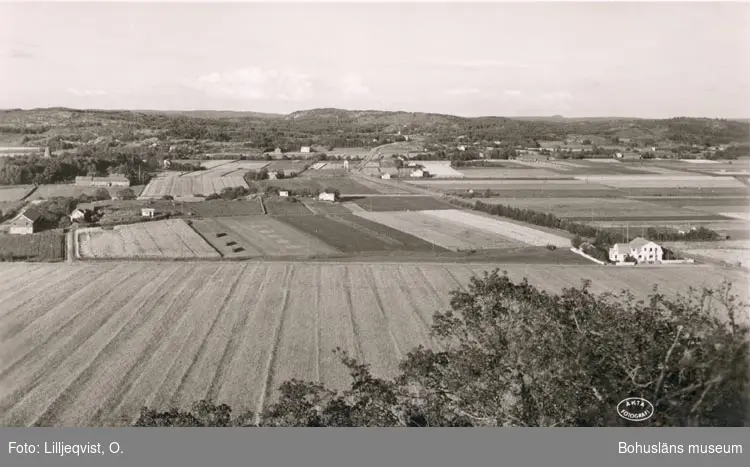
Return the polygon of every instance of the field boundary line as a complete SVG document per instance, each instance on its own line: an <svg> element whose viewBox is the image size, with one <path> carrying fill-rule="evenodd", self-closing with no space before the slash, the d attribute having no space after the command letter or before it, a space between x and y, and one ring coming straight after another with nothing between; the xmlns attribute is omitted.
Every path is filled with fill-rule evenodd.
<svg viewBox="0 0 750 467"><path fill-rule="evenodd" d="M187 221L189 222L185 222L188 226L191 229L198 235L199 235L201 239L208 244L211 248L215 250L219 256L219 258L217 259L212 260L214 261L219 260L224 258L224 256L212 243L208 241L206 237L193 226L193 222L191 221Z"/></svg>

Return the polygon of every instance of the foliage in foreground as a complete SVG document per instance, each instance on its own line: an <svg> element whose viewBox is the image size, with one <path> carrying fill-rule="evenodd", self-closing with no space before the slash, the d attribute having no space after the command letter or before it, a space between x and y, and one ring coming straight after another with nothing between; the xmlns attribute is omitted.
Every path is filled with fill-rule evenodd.
<svg viewBox="0 0 750 467"><path fill-rule="evenodd" d="M551 295L523 281L517 284L495 271L473 278L465 291L453 291L450 311L435 313L432 333L439 347L432 351L421 347L408 354L400 364L400 375L392 381L373 376L367 366L338 351L352 378L350 387L338 393L316 383L292 380L281 385L279 400L262 415L244 414L232 419L230 407L201 401L189 412L175 410L160 413L144 408L135 426L618 426L630 424L614 411L619 401L628 397L643 397L653 403L656 412L648 424L652 426L741 426L748 415L749 328L738 320L748 309L731 294L731 285L668 299L655 289L647 301L637 301L629 293L593 295L589 283Z"/></svg>

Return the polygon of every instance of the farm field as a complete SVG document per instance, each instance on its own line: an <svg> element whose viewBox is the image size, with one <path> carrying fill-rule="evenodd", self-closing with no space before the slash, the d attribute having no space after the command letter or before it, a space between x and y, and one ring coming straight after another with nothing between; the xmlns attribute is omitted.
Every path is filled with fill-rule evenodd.
<svg viewBox="0 0 750 467"><path fill-rule="evenodd" d="M201 217L217 217L240 216L262 215L263 211L259 199L225 200L217 199L213 200L191 203L186 204L187 208L195 215Z"/></svg>
<svg viewBox="0 0 750 467"><path fill-rule="evenodd" d="M693 257L696 259L705 259L719 262L733 266L742 266L746 267L750 266L750 240L730 240L728 241L706 242L665 242L665 246L679 251L689 257Z"/></svg>
<svg viewBox="0 0 750 467"><path fill-rule="evenodd" d="M484 178L507 179L565 179L571 177L552 170L525 167L511 168L459 168L460 172L467 178Z"/></svg>
<svg viewBox="0 0 750 467"><path fill-rule="evenodd" d="M253 257L329 255L339 253L324 243L289 226L273 218L265 216L253 216L249 217L217 217L209 219L199 219L191 221L192 226L215 248L220 252L223 257L234 258L246 258Z"/></svg>
<svg viewBox="0 0 750 467"><path fill-rule="evenodd" d="M34 186L0 186L0 202L14 202L20 200L29 194L33 190Z"/></svg>
<svg viewBox="0 0 750 467"><path fill-rule="evenodd" d="M697 175L651 175L614 175L610 176L604 175L590 175L578 176L575 178L616 188L678 188L682 187L691 188L742 188L746 186L734 178L724 177L717 177Z"/></svg>
<svg viewBox="0 0 750 467"><path fill-rule="evenodd" d="M138 199L158 199L164 196L171 196L176 199L195 200L201 199L198 195L202 195L206 196L214 193L218 193L223 189L229 187L248 187L244 179L244 172L239 175L228 175L224 176L214 175L198 175L184 176L171 172L172 173L160 174L152 179L140 195ZM202 172L194 172L191 174L202 174Z"/></svg>
<svg viewBox="0 0 750 467"><path fill-rule="evenodd" d="M64 259L65 251L65 235L60 232L49 231L27 235L22 235L0 234L0 260L25 261L60 261Z"/></svg>
<svg viewBox="0 0 750 467"><path fill-rule="evenodd" d="M279 219L297 229L315 237L327 244L344 253L393 252L425 252L440 251L440 249L418 237L375 223L360 218L353 214L340 214L323 216L317 215L277 217Z"/></svg>
<svg viewBox="0 0 750 467"><path fill-rule="evenodd" d="M263 201L268 215L309 215L313 213L303 202L291 202L284 198L268 198Z"/></svg>
<svg viewBox="0 0 750 467"><path fill-rule="evenodd" d="M366 211L413 211L443 209L454 209L454 207L446 203L440 201L430 196L405 196L401 197L395 196L382 197L374 196L372 197L346 198L342 198L342 201L355 203Z"/></svg>
<svg viewBox="0 0 750 467"><path fill-rule="evenodd" d="M332 203L328 202L306 199L301 202L306 206L308 210L314 214L347 214L352 211L341 203Z"/></svg>
<svg viewBox="0 0 750 467"><path fill-rule="evenodd" d="M483 203L508 205L520 209L527 209L554 214L558 217L574 220L615 219L651 219L718 220L722 217L708 213L703 213L688 209L684 209L625 198L575 198L571 197L558 199L548 198L495 198L478 199Z"/></svg>
<svg viewBox="0 0 750 467"><path fill-rule="evenodd" d="M250 170L259 170L269 165L269 162L263 161L235 161L229 160L227 161L201 161L201 165L207 167L207 170L182 173L180 177L225 177L229 176L244 177L245 173ZM205 162L209 162L210 166L206 165Z"/></svg>
<svg viewBox="0 0 750 467"><path fill-rule="evenodd" d="M733 239L737 240L750 238L750 222L739 220L705 221L667 220L658 220L652 219L639 221L627 220L613 220L588 222L589 225L601 227L601 228L616 229L622 232L628 227L634 232L641 229L645 229L651 226L659 228L664 227L687 231L694 227L698 227L702 226L714 230L723 236L729 235Z"/></svg>
<svg viewBox="0 0 750 467"><path fill-rule="evenodd" d="M54 197L78 197L83 194L94 195L96 191L104 187L91 187L77 186L73 184L53 184L49 185L41 185L29 196L28 200L32 201L42 199L48 199ZM143 190L145 186L139 185L138 186L122 187L106 187L111 196L116 196L119 191L128 188L132 190L137 197Z"/></svg>
<svg viewBox="0 0 750 467"><path fill-rule="evenodd" d="M112 229L103 229L98 227L77 229L75 233L77 248L77 255L82 259L127 258L219 258L219 254L182 220L163 220L116 226Z"/></svg>
<svg viewBox="0 0 750 467"><path fill-rule="evenodd" d="M202 263L97 263L67 264L0 263L0 286L4 297L0 307L0 426L127 426L137 418L142 405L161 411L175 406L185 409L200 398L230 405L236 412L261 410L275 399L278 386L290 378L317 381L339 389L349 382L347 371L330 351L337 346L370 365L375 376L395 377L399 359L418 344L436 348L428 333L434 311L449 309L449 291L466 285L470 277L487 269L487 265L428 264ZM666 295L686 291L688 286L715 286L724 278L743 285L749 277L745 272L698 265L668 267L604 268L595 266L503 265L514 281L527 277L530 283L558 293L562 287L579 286L582 279L591 279L594 293L630 288L640 298L657 283Z"/></svg>
<svg viewBox="0 0 750 467"><path fill-rule="evenodd" d="M463 211L454 210L429 210L413 212L359 212L354 215L391 227L453 251L477 249L504 249L528 245L533 246L544 246L551 244L560 247L569 247L570 239L514 223L506 222L497 218L490 218Z"/></svg>
<svg viewBox="0 0 750 467"><path fill-rule="evenodd" d="M419 161L419 164L423 165L432 177L443 178L463 178L464 174L450 166L450 161Z"/></svg>

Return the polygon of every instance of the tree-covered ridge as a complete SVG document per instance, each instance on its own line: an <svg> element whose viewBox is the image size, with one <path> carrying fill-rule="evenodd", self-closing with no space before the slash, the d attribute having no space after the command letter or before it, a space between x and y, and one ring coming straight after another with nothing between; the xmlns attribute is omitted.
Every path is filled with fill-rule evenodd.
<svg viewBox="0 0 750 467"><path fill-rule="evenodd" d="M177 139L208 139L221 142L249 142L255 147L279 146L287 150L298 150L300 145L320 144L324 146L351 147L382 144L399 131L403 134L424 136L433 143L453 142L461 136L468 141L490 141L501 140L507 143L531 145L536 141L552 141L580 135L597 136L606 140L635 139L645 144L655 141L671 141L677 144L719 145L734 142L746 142L750 137L750 125L746 122L718 119L676 118L663 120L606 118L590 119L478 117L470 118L429 113L374 111L353 111L337 109L314 109L283 115L231 112L181 112L101 111L65 109L0 110L0 133L13 133L26 136L26 145L47 145L52 138L87 141L99 137L110 137L124 142L156 136Z"/></svg>
<svg viewBox="0 0 750 467"><path fill-rule="evenodd" d="M619 426L633 425L616 414L617 403L628 397L643 397L656 408L649 426L741 426L748 416L750 353L750 328L741 320L748 308L733 295L729 285L670 299L655 290L645 302L625 292L594 295L587 284L556 294L545 292L524 281L516 283L496 270L473 279L466 289L452 292L451 309L434 315L433 332L440 348L416 348L401 361L400 374L393 381L374 377L368 367L339 351L342 363L350 369L351 385L339 393L313 382L289 381L280 386L280 399L259 416L247 413L232 417L230 407L201 400L191 411L173 410L161 413L144 408L135 426Z"/></svg>

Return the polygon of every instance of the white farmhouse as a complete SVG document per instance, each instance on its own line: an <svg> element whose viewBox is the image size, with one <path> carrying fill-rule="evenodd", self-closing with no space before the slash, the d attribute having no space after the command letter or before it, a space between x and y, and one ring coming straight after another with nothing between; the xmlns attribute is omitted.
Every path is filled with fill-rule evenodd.
<svg viewBox="0 0 750 467"><path fill-rule="evenodd" d="M321 201L329 201L334 202L336 198L336 197L335 193L334 193L323 192L319 194L318 199Z"/></svg>
<svg viewBox="0 0 750 467"><path fill-rule="evenodd" d="M311 148L308 146L302 146L300 150L301 153L309 153L311 152Z"/></svg>
<svg viewBox="0 0 750 467"><path fill-rule="evenodd" d="M391 175L389 173L385 173L381 175L381 179L388 180L389 180L391 179Z"/></svg>
<svg viewBox="0 0 750 467"><path fill-rule="evenodd" d="M417 169L413 171L412 171L410 175L411 177L416 178L422 178L427 176L428 174L427 172L422 169Z"/></svg>
<svg viewBox="0 0 750 467"><path fill-rule="evenodd" d="M18 234L22 235L34 233L38 223L42 216L38 211L32 209L28 209L19 214L13 219L11 219L9 233L12 234Z"/></svg>
<svg viewBox="0 0 750 467"><path fill-rule="evenodd" d="M155 209L153 208L142 208L141 213L142 217L146 217L153 218L155 214Z"/></svg>
<svg viewBox="0 0 750 467"><path fill-rule="evenodd" d="M628 243L618 243L609 249L609 257L612 262L623 262L628 255L633 257L639 262L645 262L649 263L660 262L663 260L663 250L658 244L640 237L639 237Z"/></svg>
<svg viewBox="0 0 750 467"><path fill-rule="evenodd" d="M281 190L283 191L279 191L279 196L282 197L289 197L289 191L287 191Z"/></svg>

